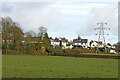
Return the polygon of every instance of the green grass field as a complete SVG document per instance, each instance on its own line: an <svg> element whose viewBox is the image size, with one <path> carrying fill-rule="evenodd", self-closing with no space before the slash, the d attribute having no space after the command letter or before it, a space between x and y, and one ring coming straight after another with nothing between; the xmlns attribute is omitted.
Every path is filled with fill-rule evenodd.
<svg viewBox="0 0 120 80"><path fill-rule="evenodd" d="M111 59L93 58L83 58L69 57L51 56L29 56L11 55L4 55L2 56L3 60L2 70L3 74L3 78L15 78L13 77L22 78L84 78L82 77L87 78L85 77L92 78L117 78L118 76L118 60L116 59Z"/></svg>
<svg viewBox="0 0 120 80"><path fill-rule="evenodd" d="M112 54L100 53L82 53L80 54L89 55L99 55L112 56L120 56L119 54Z"/></svg>

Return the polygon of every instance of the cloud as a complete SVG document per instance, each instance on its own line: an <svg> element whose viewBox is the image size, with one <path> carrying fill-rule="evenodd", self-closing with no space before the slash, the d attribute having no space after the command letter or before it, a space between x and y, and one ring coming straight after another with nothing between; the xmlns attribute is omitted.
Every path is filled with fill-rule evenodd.
<svg viewBox="0 0 120 80"><path fill-rule="evenodd" d="M118 2L120 0L108 0L110 1L106 0L3 0L5 1L0 1L1 2Z"/></svg>
<svg viewBox="0 0 120 80"><path fill-rule="evenodd" d="M44 26L48 28L48 32L50 36L54 36L54 37L58 36L65 37L69 39L71 39L76 38L78 34L84 38L93 39L97 40L97 37L93 36L96 32L93 30L96 25L96 22L103 19L107 16L113 12L111 11L115 9L114 4L116 7L116 4L114 3L104 3L90 2L89 4L89 1L87 2L84 1L83 3L77 3L65 2L67 3L59 2L37 2L39 3L34 2L30 2L12 3L4 3L3 6L3 16L8 16L12 17L13 20L19 22L24 31L25 32L29 30L33 30L36 32L38 32L38 27L40 26ZM117 25L113 25L117 23L116 19L117 15L116 17L112 18L111 22L110 20L108 26L112 28L111 33L113 37L114 33L116 36L117 32L112 30L115 28L117 28Z"/></svg>
<svg viewBox="0 0 120 80"><path fill-rule="evenodd" d="M14 8L13 4L8 4L7 6L3 5L6 3L3 3L2 6L2 12L12 12L12 11Z"/></svg>
<svg viewBox="0 0 120 80"><path fill-rule="evenodd" d="M9 2L8 4L5 4L3 5L8 7L3 7L3 9L6 9L7 11L8 12L4 11L3 11L5 16L11 16L15 21L20 22L20 25L21 23L23 29L26 31L31 30L35 30L36 32L39 26L44 26L48 28L49 26L54 29L55 29L55 26L60 25L59 21L57 21L61 18L60 16L60 12L57 10L55 10L51 8L49 8L52 3L13 3L15 4L10 6L17 6L16 7L15 9L12 9L12 7L9 9L9 5L8 6ZM8 9L10 10L8 10L7 9Z"/></svg>
<svg viewBox="0 0 120 80"><path fill-rule="evenodd" d="M111 42L112 43L116 43L113 41L117 41L118 40L117 36L118 38L118 18L117 14L118 16L117 10L118 8L116 3L116 5L114 4L109 4L102 6L93 8L93 11L92 9L89 15L91 16L91 19L90 17L88 21L84 27L79 29L81 29L81 33L79 30L78 33L79 34L83 34L81 35L89 37L92 36L100 31L98 30L94 31L94 28L96 28L100 26L96 24L102 21L104 23L108 23L108 25L104 25L104 27L109 28L111 28L110 32L109 30L105 30L106 33L109 33L109 36L106 36L106 40ZM98 40L98 39L97 35L96 37L94 36L93 40L94 39Z"/></svg>

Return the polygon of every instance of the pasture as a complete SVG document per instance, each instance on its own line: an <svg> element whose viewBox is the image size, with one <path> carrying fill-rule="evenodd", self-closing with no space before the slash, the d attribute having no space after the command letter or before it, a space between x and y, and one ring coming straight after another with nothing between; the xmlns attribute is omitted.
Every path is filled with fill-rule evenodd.
<svg viewBox="0 0 120 80"><path fill-rule="evenodd" d="M27 56L19 55L2 55L2 77L5 78L117 78L118 76L118 60L116 59L111 59L93 58L87 58L71 57L53 56L35 56L25 55Z"/></svg>

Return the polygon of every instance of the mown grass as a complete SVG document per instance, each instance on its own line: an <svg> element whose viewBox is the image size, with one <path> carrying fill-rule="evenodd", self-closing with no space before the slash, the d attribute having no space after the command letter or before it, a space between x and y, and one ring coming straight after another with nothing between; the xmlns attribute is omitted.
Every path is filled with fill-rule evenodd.
<svg viewBox="0 0 120 80"><path fill-rule="evenodd" d="M3 73L2 77L5 78L16 78L14 77L21 78L117 78L118 76L118 60L116 59L111 59L87 58L82 58L70 57L52 56L29 56L11 55L4 55L2 56L3 60L3 67L2 69Z"/></svg>

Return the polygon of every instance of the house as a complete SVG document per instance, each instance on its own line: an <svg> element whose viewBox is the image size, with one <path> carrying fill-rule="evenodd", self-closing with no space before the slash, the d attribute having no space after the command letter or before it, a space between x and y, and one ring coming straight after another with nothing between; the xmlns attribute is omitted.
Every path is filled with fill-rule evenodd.
<svg viewBox="0 0 120 80"><path fill-rule="evenodd" d="M116 52L113 48L112 50L111 48L110 53L114 53L115 55Z"/></svg>
<svg viewBox="0 0 120 80"><path fill-rule="evenodd" d="M106 46L110 49L110 48L115 49L115 46L109 43L108 42Z"/></svg>
<svg viewBox="0 0 120 80"><path fill-rule="evenodd" d="M118 44L114 44L115 48L118 54L119 52L120 54L120 41L118 42L116 43Z"/></svg>
<svg viewBox="0 0 120 80"><path fill-rule="evenodd" d="M62 43L62 49L66 49L67 45L69 44L68 39L64 38L60 38L60 40Z"/></svg>
<svg viewBox="0 0 120 80"><path fill-rule="evenodd" d="M54 40L51 36L50 39L51 44L53 47L54 49L56 46L60 46L61 43L62 49L66 49L66 45L69 43L67 39L65 38L60 38L62 37L57 38L57 36Z"/></svg>
<svg viewBox="0 0 120 80"><path fill-rule="evenodd" d="M53 41L53 43L51 44L58 46L60 45L60 41L59 38L56 37Z"/></svg>
<svg viewBox="0 0 120 80"><path fill-rule="evenodd" d="M107 47L110 48L112 48L112 45L109 43L107 43Z"/></svg>
<svg viewBox="0 0 120 80"><path fill-rule="evenodd" d="M76 46L82 46L83 48L87 48L88 46L88 39L81 39L78 35L78 38L77 39L73 39L73 45Z"/></svg>
<svg viewBox="0 0 120 80"><path fill-rule="evenodd" d="M90 47L93 48L97 47L101 48L105 46L104 45L102 41L95 41L91 40L90 43Z"/></svg>
<svg viewBox="0 0 120 80"><path fill-rule="evenodd" d="M72 49L73 47L74 46L69 44L65 46L67 47L64 49Z"/></svg>

